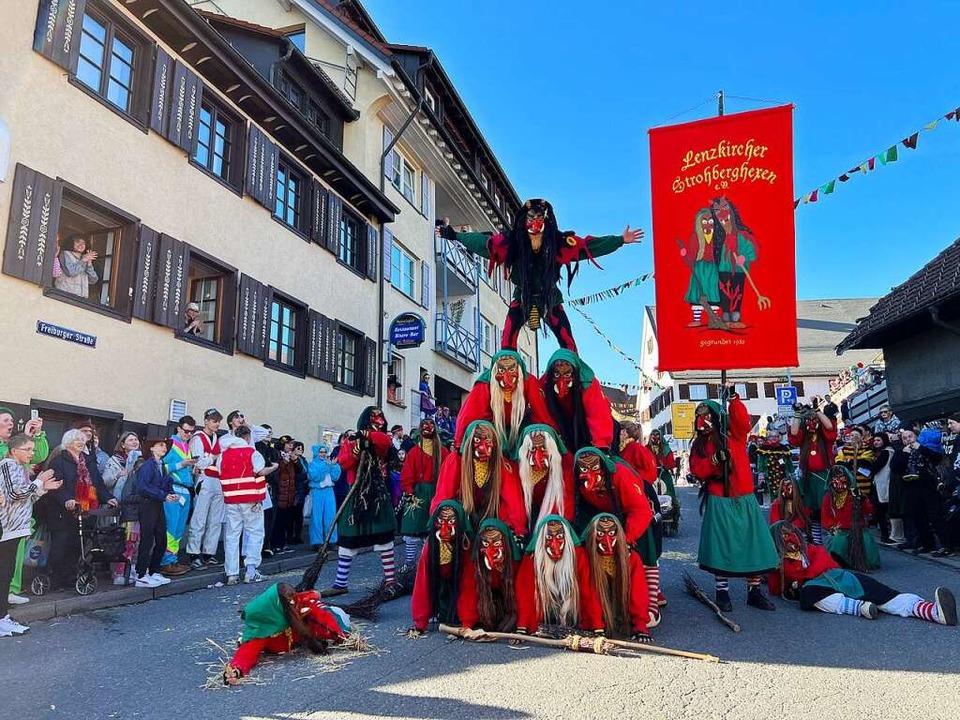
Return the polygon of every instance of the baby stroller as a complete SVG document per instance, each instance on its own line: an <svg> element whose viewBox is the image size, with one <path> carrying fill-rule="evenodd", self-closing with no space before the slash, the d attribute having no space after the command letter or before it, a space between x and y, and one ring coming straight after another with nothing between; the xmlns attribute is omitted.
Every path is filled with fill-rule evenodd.
<svg viewBox="0 0 960 720"><path fill-rule="evenodd" d="M125 532L119 521L121 510L109 507L76 513L78 531L80 542L80 554L76 568L76 578L74 586L77 593L84 596L94 593L99 585L95 570L95 564L124 563L124 579L129 581L130 561L123 556L126 540ZM41 596L50 590L50 575L46 572L38 572L31 584L31 590L34 595Z"/></svg>
<svg viewBox="0 0 960 720"><path fill-rule="evenodd" d="M668 537L677 535L679 531L680 515L680 505L675 488L672 472L666 468L661 468L654 484L654 488L659 498L662 519L661 523L663 534Z"/></svg>

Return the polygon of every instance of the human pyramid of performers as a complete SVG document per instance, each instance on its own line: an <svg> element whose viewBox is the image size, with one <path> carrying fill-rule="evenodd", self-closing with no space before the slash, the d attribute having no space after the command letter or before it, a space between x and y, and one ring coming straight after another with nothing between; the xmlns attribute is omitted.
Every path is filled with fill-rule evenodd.
<svg viewBox="0 0 960 720"><path fill-rule="evenodd" d="M350 488L337 523L338 563L335 584L318 594L313 589L319 569L306 575L299 592L287 585L273 586L246 607L244 640L224 676L232 684L250 669L261 651L282 652L292 648L298 635L323 644L344 641L350 624L345 611L318 600L347 593L352 560L365 547L380 553L387 599L397 583L393 539L403 534L407 572L413 575L413 633L425 632L433 622L473 630L532 636L560 630L649 644L667 602L660 588L661 502L679 508L674 488L675 456L656 430L645 445L636 426L620 428L590 366L579 357L558 285L564 268L570 283L580 264L641 240L642 231L626 228L621 235L594 237L559 231L551 204L538 198L523 205L510 229L499 233L456 233L446 223L438 231L489 261L488 272L506 270L516 288L504 327L501 349L477 380L460 411L452 451L443 448L433 418L420 422L418 444L407 453L400 480L403 493L398 527L386 468L394 447L381 409L369 406L337 456ZM802 608L874 618L881 611L955 625L956 605L948 591L939 588L934 602L889 588L866 575L877 557L861 521L867 510L848 466L834 465L828 453L837 429L822 412L794 422L789 440L801 447L801 486L782 471L788 459L770 453L767 476L781 479L768 524L757 501L746 447L751 419L737 395L728 392L728 404L707 399L697 406L689 469L700 485L702 524L698 565L716 577L715 601L707 601L718 615L732 610L728 579L747 578L747 605L763 610L776 610L760 586L765 574L770 592L799 600ZM537 331L545 323L561 344L539 378L529 372L515 346L523 324Z"/></svg>

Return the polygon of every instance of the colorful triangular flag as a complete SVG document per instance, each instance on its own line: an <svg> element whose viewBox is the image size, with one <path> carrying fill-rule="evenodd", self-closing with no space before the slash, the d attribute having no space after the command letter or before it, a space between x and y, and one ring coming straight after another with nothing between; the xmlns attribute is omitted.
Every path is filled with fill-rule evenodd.
<svg viewBox="0 0 960 720"><path fill-rule="evenodd" d="M820 189L824 195L828 195L833 193L835 188L836 180L831 180L820 188Z"/></svg>
<svg viewBox="0 0 960 720"><path fill-rule="evenodd" d="M813 203L817 202L818 196L818 188L810 193L809 200L809 202Z"/></svg>
<svg viewBox="0 0 960 720"><path fill-rule="evenodd" d="M925 125L923 129L926 131L930 131L936 128L937 125L939 121L939 119L937 119Z"/></svg>
<svg viewBox="0 0 960 720"><path fill-rule="evenodd" d="M841 174L838 178L840 182L846 182L850 179L849 174L845 173Z"/></svg>
<svg viewBox="0 0 960 720"><path fill-rule="evenodd" d="M902 144L906 147L910 149L916 149L918 141L919 133L915 133L910 136L902 140Z"/></svg>
<svg viewBox="0 0 960 720"><path fill-rule="evenodd" d="M799 204L801 203L801 199L799 198L798 198L794 200L794 204L793 205L794 209L798 208Z"/></svg>
<svg viewBox="0 0 960 720"><path fill-rule="evenodd" d="M898 151L897 146L892 146L879 154L877 157L883 165L892 162L896 162L898 159Z"/></svg>
<svg viewBox="0 0 960 720"><path fill-rule="evenodd" d="M875 158L870 158L867 162L868 167L871 171L875 169Z"/></svg>
<svg viewBox="0 0 960 720"><path fill-rule="evenodd" d="M866 174L871 168L869 167L868 162L864 162L866 163L861 164L858 169L862 172Z"/></svg>
<svg viewBox="0 0 960 720"><path fill-rule="evenodd" d="M945 114L945 119L948 121L956 119L960 122L960 114L956 111L952 111Z"/></svg>

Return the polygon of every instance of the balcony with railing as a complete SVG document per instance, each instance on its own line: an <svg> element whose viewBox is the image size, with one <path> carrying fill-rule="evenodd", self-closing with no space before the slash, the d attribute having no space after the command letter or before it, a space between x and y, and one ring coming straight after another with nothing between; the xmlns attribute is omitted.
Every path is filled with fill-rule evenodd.
<svg viewBox="0 0 960 720"><path fill-rule="evenodd" d="M435 316L435 349L471 371L475 371L479 368L480 346L480 341L476 334L471 332L454 321L454 319L441 310Z"/></svg>
<svg viewBox="0 0 960 720"><path fill-rule="evenodd" d="M480 277L480 264L478 259L464 248L459 242L442 237L437 237L435 244L437 259L438 280L437 285L438 290L442 290L446 284L447 294L452 296L471 294L477 290Z"/></svg>

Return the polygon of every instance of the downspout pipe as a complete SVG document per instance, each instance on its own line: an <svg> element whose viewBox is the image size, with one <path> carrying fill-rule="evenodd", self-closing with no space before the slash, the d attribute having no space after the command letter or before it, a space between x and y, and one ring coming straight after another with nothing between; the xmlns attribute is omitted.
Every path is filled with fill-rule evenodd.
<svg viewBox="0 0 960 720"><path fill-rule="evenodd" d="M390 340L384 337L385 323L384 315L385 283L382 254L383 250L383 234L381 230L376 260L380 265L380 271L378 275L378 312L377 387L377 406L382 406L383 402L384 368L384 344ZM384 149L380 156L379 171L379 189L382 195L385 191L385 161L413 121L422 110L424 105L424 94L419 90L419 85L422 74L435 61L435 54L431 51L427 60L418 67L416 89L418 98L416 106L404 122L389 144Z"/></svg>

